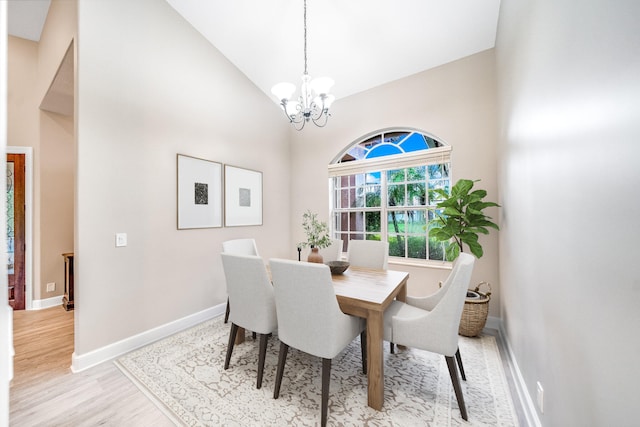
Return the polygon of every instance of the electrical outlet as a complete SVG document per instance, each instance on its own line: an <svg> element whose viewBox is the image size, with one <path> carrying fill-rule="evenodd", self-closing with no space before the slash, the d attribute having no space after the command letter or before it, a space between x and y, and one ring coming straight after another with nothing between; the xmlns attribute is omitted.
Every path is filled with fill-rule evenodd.
<svg viewBox="0 0 640 427"><path fill-rule="evenodd" d="M55 290L55 282L51 282L46 284L46 291L49 292L54 292Z"/></svg>
<svg viewBox="0 0 640 427"><path fill-rule="evenodd" d="M116 247L122 247L127 246L127 234L125 233L116 233Z"/></svg>
<svg viewBox="0 0 640 427"><path fill-rule="evenodd" d="M540 411L540 413L544 413L544 390L541 383L538 380L537 385L537 404Z"/></svg>

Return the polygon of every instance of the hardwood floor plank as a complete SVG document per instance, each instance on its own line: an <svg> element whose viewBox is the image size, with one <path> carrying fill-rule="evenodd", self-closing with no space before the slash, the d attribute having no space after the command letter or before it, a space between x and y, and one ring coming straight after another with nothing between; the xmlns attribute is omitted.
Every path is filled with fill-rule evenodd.
<svg viewBox="0 0 640 427"><path fill-rule="evenodd" d="M74 348L74 311L67 312L61 306L43 310L14 312L14 376L10 388L10 426L122 426L126 425L145 426L173 426L172 422L110 361L79 373L73 374L70 369L72 355Z"/></svg>

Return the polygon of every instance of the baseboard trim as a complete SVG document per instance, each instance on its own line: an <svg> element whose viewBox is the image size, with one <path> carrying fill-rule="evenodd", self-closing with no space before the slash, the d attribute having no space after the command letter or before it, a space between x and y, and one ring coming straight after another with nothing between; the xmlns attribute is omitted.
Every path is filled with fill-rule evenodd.
<svg viewBox="0 0 640 427"><path fill-rule="evenodd" d="M522 374L520 370L514 353L513 352L510 342L504 329L504 323L498 318L499 328L497 328L507 354L507 361L513 380L518 397L520 401L519 403L523 411L528 426L535 427L543 427L537 413L534 402L529 392Z"/></svg>
<svg viewBox="0 0 640 427"><path fill-rule="evenodd" d="M53 297L45 299L32 300L31 310L37 310L50 308L55 306L62 305L63 300L63 296L61 295L59 296Z"/></svg>
<svg viewBox="0 0 640 427"><path fill-rule="evenodd" d="M166 324L141 333L87 353L79 355L74 352L72 356L71 372L77 373L85 370L104 362L108 361L126 353L171 335L205 321L221 315L226 311L226 301L225 303L215 306Z"/></svg>

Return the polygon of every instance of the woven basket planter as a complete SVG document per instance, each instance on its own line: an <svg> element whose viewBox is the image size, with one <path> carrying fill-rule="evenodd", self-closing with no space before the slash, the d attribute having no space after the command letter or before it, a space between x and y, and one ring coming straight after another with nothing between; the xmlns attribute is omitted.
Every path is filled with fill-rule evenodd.
<svg viewBox="0 0 640 427"><path fill-rule="evenodd" d="M491 287L489 283L484 281L479 283L473 291L469 290L465 302L459 328L459 334L468 337L474 337L480 334L486 323L488 314L491 291ZM480 292L480 286L485 285L489 290L485 293Z"/></svg>

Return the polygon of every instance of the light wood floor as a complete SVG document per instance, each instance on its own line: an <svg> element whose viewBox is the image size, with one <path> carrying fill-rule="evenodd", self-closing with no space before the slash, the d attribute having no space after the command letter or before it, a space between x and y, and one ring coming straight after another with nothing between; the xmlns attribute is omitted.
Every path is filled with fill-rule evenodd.
<svg viewBox="0 0 640 427"><path fill-rule="evenodd" d="M73 311L66 312L61 306L42 310L14 312L14 375L10 389L10 426L98 426L169 426L173 425L155 405L110 361L74 375L70 369L73 346Z"/></svg>

